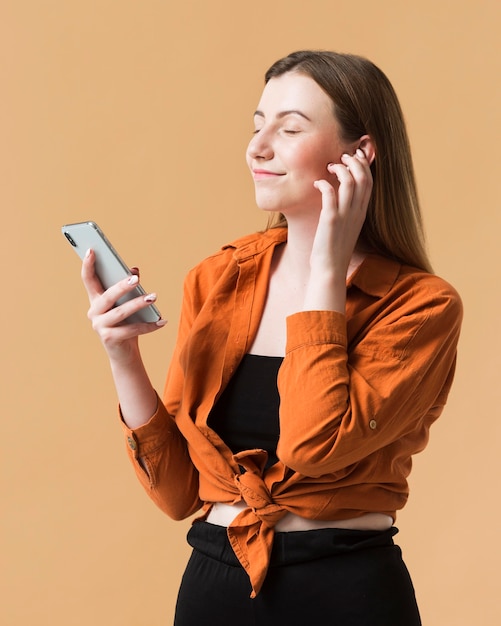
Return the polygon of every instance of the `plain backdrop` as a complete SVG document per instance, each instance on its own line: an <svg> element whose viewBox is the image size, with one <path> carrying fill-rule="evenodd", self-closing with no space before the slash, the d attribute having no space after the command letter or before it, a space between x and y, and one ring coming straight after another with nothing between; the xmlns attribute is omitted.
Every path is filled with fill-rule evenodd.
<svg viewBox="0 0 501 626"><path fill-rule="evenodd" d="M79 261L59 232L63 223L92 219L100 224L131 265L140 265L144 287L159 292L158 304L170 325L142 341L145 360L156 388L161 391L176 332L183 277L191 266L233 238L264 227L265 218L255 207L244 155L267 67L276 59L299 48L322 48L367 55L387 73L399 96L409 128L431 256L437 273L451 282L463 296L465 313L456 380L448 406L432 430L429 448L415 459L409 503L398 519L399 542L414 580L425 626L496 626L501 623L499 599L500 439L500 157L500 18L497 0L389 0L348 2L289 0L262 1L74 0L0 0L0 247L2 275L0 433L1 439L0 622L6 626L155 626L171 624L177 589L188 553L184 537L191 521L173 522L156 509L139 487L126 460L107 360L86 318L87 300L79 278Z"/></svg>

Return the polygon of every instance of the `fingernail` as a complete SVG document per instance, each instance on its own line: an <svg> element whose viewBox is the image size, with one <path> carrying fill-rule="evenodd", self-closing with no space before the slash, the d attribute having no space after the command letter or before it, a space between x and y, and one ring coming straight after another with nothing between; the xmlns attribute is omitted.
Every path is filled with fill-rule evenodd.
<svg viewBox="0 0 501 626"><path fill-rule="evenodd" d="M139 279L137 275L132 275L128 278L127 283L130 285L137 284Z"/></svg>
<svg viewBox="0 0 501 626"><path fill-rule="evenodd" d="M157 321L156 324L158 327L162 327L166 325L168 323L167 320L161 319Z"/></svg>
<svg viewBox="0 0 501 626"><path fill-rule="evenodd" d="M144 299L145 302L152 302L156 301L157 297L158 296L154 293L152 293L145 296Z"/></svg>
<svg viewBox="0 0 501 626"><path fill-rule="evenodd" d="M345 155L344 153L341 157L341 161L342 159L343 161L351 157L349 156L351 155L349 155L345 153Z"/></svg>
<svg viewBox="0 0 501 626"><path fill-rule="evenodd" d="M365 154L360 148L357 148L356 152L357 156L361 158L365 158L366 155Z"/></svg>
<svg viewBox="0 0 501 626"><path fill-rule="evenodd" d="M90 248L88 249L87 250L85 254L85 258L88 258L89 257L91 253L91 249Z"/></svg>

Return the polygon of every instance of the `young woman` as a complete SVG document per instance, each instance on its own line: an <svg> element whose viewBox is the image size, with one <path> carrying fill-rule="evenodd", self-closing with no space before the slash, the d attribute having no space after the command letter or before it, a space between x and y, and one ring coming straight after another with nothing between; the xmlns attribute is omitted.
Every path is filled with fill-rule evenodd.
<svg viewBox="0 0 501 626"><path fill-rule="evenodd" d="M137 276L104 291L93 271L94 255L89 250L81 273L91 301L89 316L108 353L119 397L130 457L141 483L154 501L172 518L183 519L203 509L187 536L194 549L180 587L175 625L217 625L233 620L240 625L413 626L420 623L413 586L394 540L396 513L407 501L411 456L425 448L430 426L443 409L452 382L462 313L461 300L451 286L433 274L425 253L411 158L401 110L388 78L369 61L358 56L302 50L276 62L267 73L265 87L254 116L256 129L247 149L247 162L254 180L257 205L272 216L267 229L229 244L194 268L186 279L179 333L162 400L158 399L142 364L137 336L159 329L159 324L122 324L123 320L155 298L154 294L113 307L118 298L132 288Z"/></svg>

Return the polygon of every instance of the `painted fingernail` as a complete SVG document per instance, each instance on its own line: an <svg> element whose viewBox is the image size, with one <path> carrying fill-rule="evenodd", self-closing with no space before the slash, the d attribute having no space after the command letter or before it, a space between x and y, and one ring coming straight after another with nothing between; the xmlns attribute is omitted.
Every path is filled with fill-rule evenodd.
<svg viewBox="0 0 501 626"><path fill-rule="evenodd" d="M137 284L139 279L137 275L132 275L128 278L127 283L130 285Z"/></svg>
<svg viewBox="0 0 501 626"><path fill-rule="evenodd" d="M144 299L145 302L152 302L156 301L157 297L158 296L154 293L152 293L145 296Z"/></svg>

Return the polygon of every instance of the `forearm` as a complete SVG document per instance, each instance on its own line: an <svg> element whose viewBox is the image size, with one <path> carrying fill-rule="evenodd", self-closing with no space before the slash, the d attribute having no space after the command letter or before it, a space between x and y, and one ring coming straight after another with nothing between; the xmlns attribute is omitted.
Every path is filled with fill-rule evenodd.
<svg viewBox="0 0 501 626"><path fill-rule="evenodd" d="M303 305L303 310L332 311L336 311L344 314L346 306L346 274L342 272L337 272L333 270L316 271L312 269Z"/></svg>
<svg viewBox="0 0 501 626"><path fill-rule="evenodd" d="M110 362L123 420L129 428L135 429L147 423L157 409L157 396L146 371L138 350L136 355L127 362L115 361L111 360Z"/></svg>

